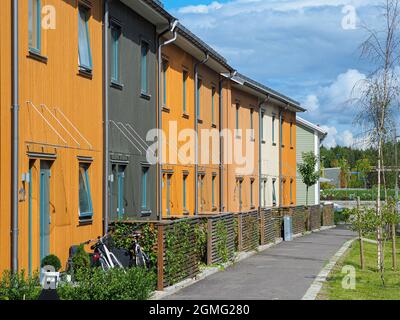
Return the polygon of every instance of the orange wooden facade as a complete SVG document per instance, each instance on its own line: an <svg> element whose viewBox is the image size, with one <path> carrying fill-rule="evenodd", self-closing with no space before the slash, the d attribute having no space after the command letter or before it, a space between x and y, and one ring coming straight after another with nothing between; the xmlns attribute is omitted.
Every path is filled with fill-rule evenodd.
<svg viewBox="0 0 400 320"><path fill-rule="evenodd" d="M11 243L10 239L11 223L11 200L10 196L11 190L11 109L11 82L12 84L11 72L11 1L3 1L1 5L0 16L0 254L0 273L6 269L10 269L11 259Z"/></svg>
<svg viewBox="0 0 400 320"><path fill-rule="evenodd" d="M229 212L240 212L253 210L258 208L259 204L259 104L258 97L247 92L240 90L237 85L233 86L231 82L227 86L229 104L225 110L224 124L224 128L228 128L232 135L233 155L224 166L225 170L224 187L224 191L226 202L226 210ZM253 136L249 135L251 129L253 129ZM250 164L247 166L243 163L245 160ZM236 129L242 130L236 134ZM234 155L238 154L239 158ZM239 152L235 152L236 148Z"/></svg>
<svg viewBox="0 0 400 320"><path fill-rule="evenodd" d="M280 157L281 165L281 197L281 206L292 206L296 205L296 168L297 164L296 159L296 113L289 110L282 110L281 131L281 153Z"/></svg>
<svg viewBox="0 0 400 320"><path fill-rule="evenodd" d="M85 1L89 14L88 27L93 66L91 74L79 72L78 62L78 1L41 0L42 7L49 5L56 10L56 24L54 29L41 28L40 52L33 52L28 46L28 1L19 1L19 101L20 105L19 156L19 218L18 265L20 269L34 271L40 267L41 228L40 223L41 201L47 201L41 192L43 168L48 169L48 196L49 218L48 251L58 256L64 266L68 256L69 247L101 235L103 226L102 197L103 153L103 71L102 30L103 4L102 0ZM11 45L3 45L3 41L10 44L10 1L5 1L1 11L1 184L1 238L0 243L2 255L1 262L1 269L9 269L10 231L10 141L11 112L10 107L10 61ZM90 189L93 215L91 219L82 220L79 216L79 174L80 166L87 166Z"/></svg>

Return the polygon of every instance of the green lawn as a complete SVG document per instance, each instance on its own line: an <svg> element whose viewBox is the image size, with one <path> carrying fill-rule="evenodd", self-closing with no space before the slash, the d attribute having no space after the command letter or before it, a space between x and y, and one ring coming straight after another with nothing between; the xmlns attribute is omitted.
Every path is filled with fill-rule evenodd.
<svg viewBox="0 0 400 320"><path fill-rule="evenodd" d="M344 257L338 263L329 276L318 298L332 300L400 300L400 271L393 272L391 268L392 264L391 246L391 242L386 243L385 252L385 264L386 270L385 274L386 286L383 288L379 274L376 270L376 244L366 243L364 241L366 267L364 271L360 269L359 249L359 242L355 241ZM346 265L350 265L356 267L356 289L352 290L342 288L342 280L345 275L341 273L342 267ZM398 263L400 263L400 251L397 249L397 255ZM400 248L400 241L398 241L397 248Z"/></svg>

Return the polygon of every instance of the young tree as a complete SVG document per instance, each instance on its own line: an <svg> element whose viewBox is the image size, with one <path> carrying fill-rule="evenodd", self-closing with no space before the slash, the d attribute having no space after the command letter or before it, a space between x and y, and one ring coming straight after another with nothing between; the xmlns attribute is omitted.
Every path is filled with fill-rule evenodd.
<svg viewBox="0 0 400 320"><path fill-rule="evenodd" d="M388 139L393 122L393 118L394 108L397 107L397 101L399 90L397 71L400 49L399 31L400 17L400 0L384 0L382 7L382 26L380 30L365 27L368 36L361 46L361 50L362 56L368 59L370 64L374 68L367 78L358 84L359 97L357 100L361 109L356 121L362 125L368 133L371 145L375 147L377 151L377 183L378 191L376 203L376 214L379 220L382 220L381 190L383 167L383 146ZM379 271L383 274L384 267L383 246L383 233L382 226L378 225L376 231L377 236L378 266Z"/></svg>
<svg viewBox="0 0 400 320"><path fill-rule="evenodd" d="M367 179L368 175L371 170L371 165L368 158L363 158L356 161L356 168L358 172L359 172L361 177L364 181L364 187L366 190L367 186Z"/></svg>
<svg viewBox="0 0 400 320"><path fill-rule="evenodd" d="M302 154L303 163L298 164L298 168L299 172L302 177L302 181L306 186L306 206L308 206L308 201L309 187L310 187L314 185L318 182L320 175L317 169L317 164L319 160L317 156L312 152L307 152Z"/></svg>

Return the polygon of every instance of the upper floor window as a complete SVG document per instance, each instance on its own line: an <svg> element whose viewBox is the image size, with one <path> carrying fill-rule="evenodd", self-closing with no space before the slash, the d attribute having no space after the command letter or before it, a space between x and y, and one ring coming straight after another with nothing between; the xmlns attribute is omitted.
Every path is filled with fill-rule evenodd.
<svg viewBox="0 0 400 320"><path fill-rule="evenodd" d="M163 97L162 99L164 107L166 107L167 103L167 77L168 65L168 61L164 60L163 59L162 66L162 85Z"/></svg>
<svg viewBox="0 0 400 320"><path fill-rule="evenodd" d="M149 46L147 42L143 41L142 40L141 49L141 91L144 95L148 93L148 80L147 76L148 72L148 58Z"/></svg>
<svg viewBox="0 0 400 320"><path fill-rule="evenodd" d="M280 116L280 142L282 147L284 147L283 134L283 126L284 120L282 114Z"/></svg>
<svg viewBox="0 0 400 320"><path fill-rule="evenodd" d="M240 107L238 102L237 104L236 102L236 130L239 130L239 107ZM237 131L237 135L239 134Z"/></svg>
<svg viewBox="0 0 400 320"><path fill-rule="evenodd" d="M293 147L293 124L291 121L290 126L290 147Z"/></svg>
<svg viewBox="0 0 400 320"><path fill-rule="evenodd" d="M188 73L185 69L182 74L183 76L183 113L187 113L187 85Z"/></svg>
<svg viewBox="0 0 400 320"><path fill-rule="evenodd" d="M78 30L79 62L79 66L87 71L92 71L92 57L90 45L89 24L90 13L90 9L84 6L79 6L79 19Z"/></svg>
<svg viewBox="0 0 400 320"><path fill-rule="evenodd" d="M79 166L79 217L82 218L88 217L92 217L93 213L92 201L90 187L90 183L88 171L89 171L89 164L81 163Z"/></svg>
<svg viewBox="0 0 400 320"><path fill-rule="evenodd" d="M112 47L111 58L111 78L112 82L119 83L120 81L120 46L121 28L113 25L111 28Z"/></svg>
<svg viewBox="0 0 400 320"><path fill-rule="evenodd" d="M216 88L214 87L212 87L211 100L212 98L211 107L211 112L212 120L212 124L215 124L215 102Z"/></svg>
<svg viewBox="0 0 400 320"><path fill-rule="evenodd" d="M197 88L197 115L198 119L200 119L201 111L201 96L202 80L200 79L198 79Z"/></svg>
<svg viewBox="0 0 400 320"><path fill-rule="evenodd" d="M253 140L255 139L254 132L254 121L253 119L254 115L254 111L252 108L250 111L250 123L251 135L251 139Z"/></svg>
<svg viewBox="0 0 400 320"><path fill-rule="evenodd" d="M28 16L28 24L29 36L28 34L29 42L29 50L37 53L41 53L41 0L29 0Z"/></svg>
<svg viewBox="0 0 400 320"><path fill-rule="evenodd" d="M274 114L272 117L272 142L275 146L276 143L275 140L275 120L276 116Z"/></svg>

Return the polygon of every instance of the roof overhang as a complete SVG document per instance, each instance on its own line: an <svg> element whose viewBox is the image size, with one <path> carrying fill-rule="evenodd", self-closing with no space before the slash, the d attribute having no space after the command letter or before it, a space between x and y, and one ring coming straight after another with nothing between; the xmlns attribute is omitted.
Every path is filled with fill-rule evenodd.
<svg viewBox="0 0 400 320"><path fill-rule="evenodd" d="M314 124L300 117L296 117L296 122L309 129L312 130L319 136L323 139L324 138L327 136L327 132L317 125Z"/></svg>
<svg viewBox="0 0 400 320"><path fill-rule="evenodd" d="M199 61L203 61L208 53L209 58L205 64L207 66L211 69L220 74L225 73L231 73L233 69L227 62L225 58L220 55L213 49L183 26L179 23L176 28L177 34L177 38L174 44L192 56ZM172 38L173 34L170 32L163 36L168 40Z"/></svg>
<svg viewBox="0 0 400 320"><path fill-rule="evenodd" d="M123 3L129 7L157 27L157 31L160 31L168 27L172 21L176 19L165 10L161 4L156 1L150 0L119 0Z"/></svg>

